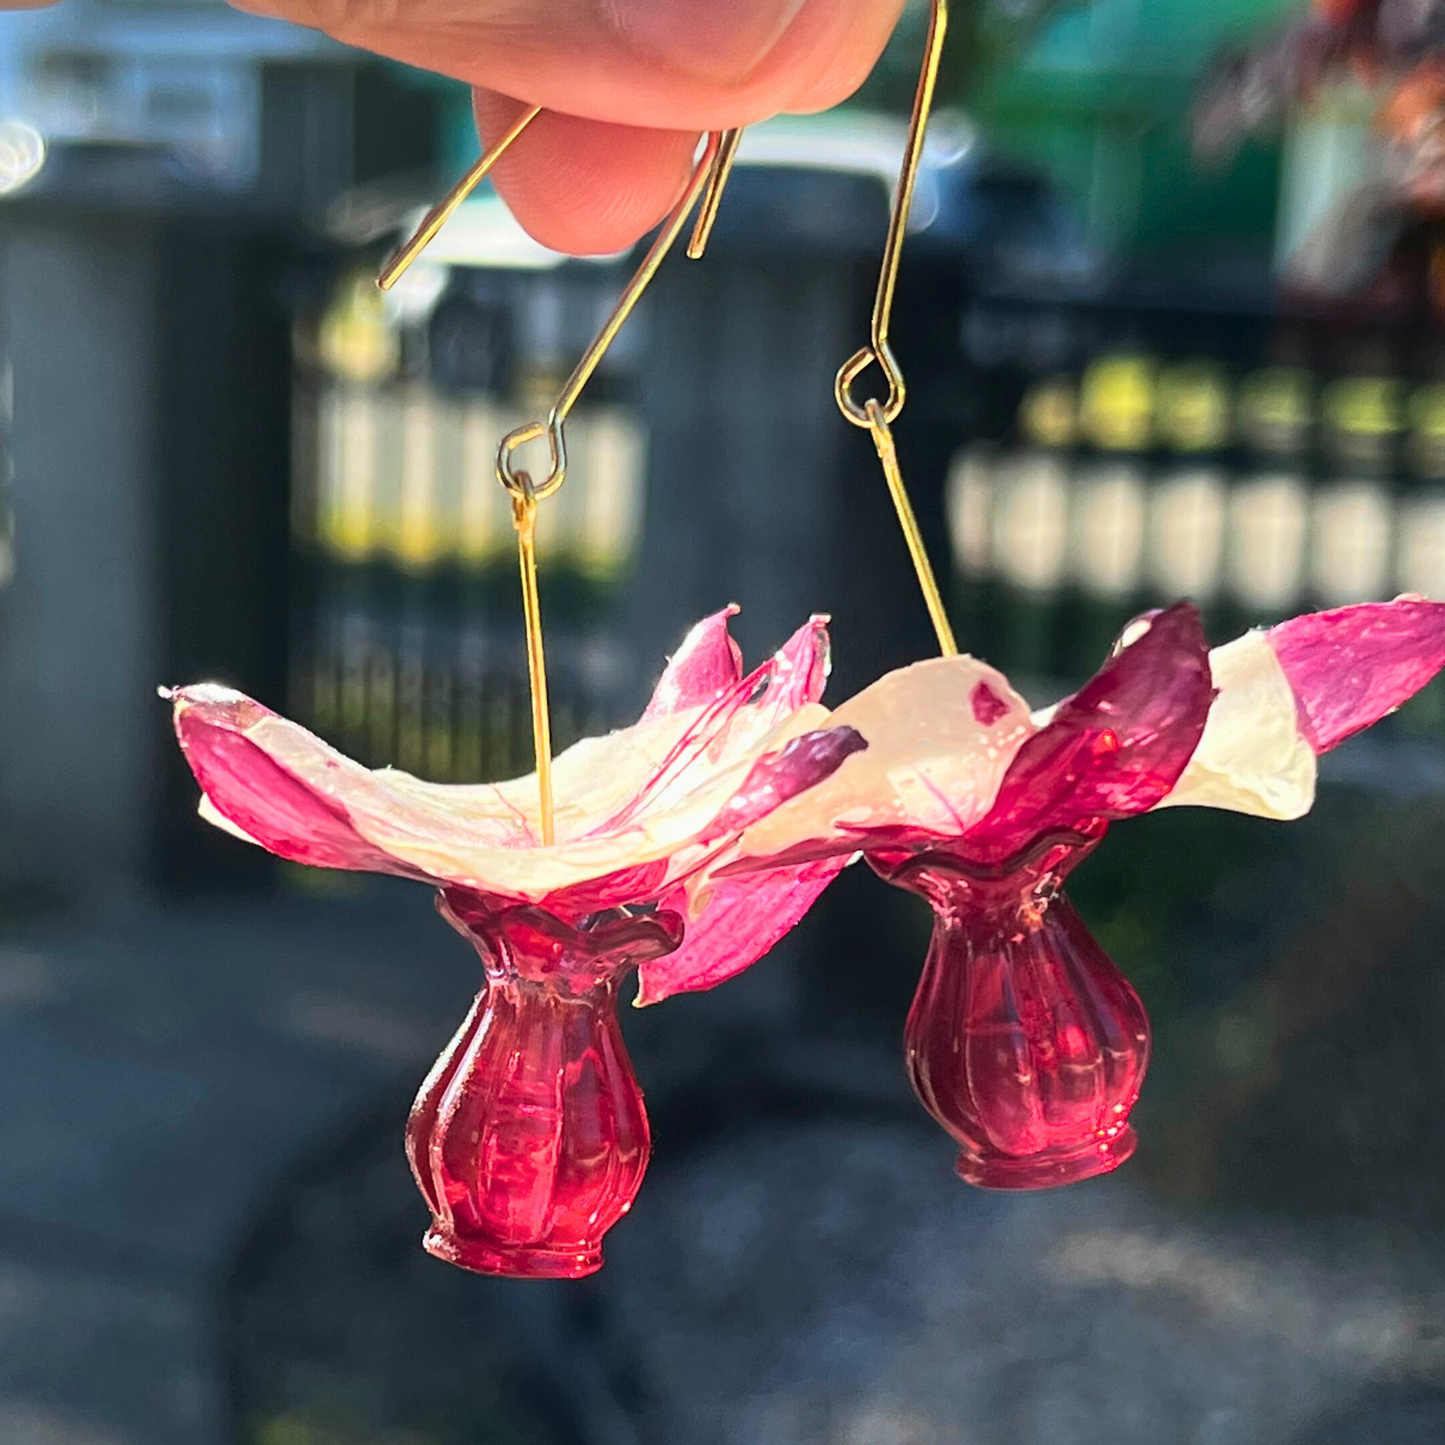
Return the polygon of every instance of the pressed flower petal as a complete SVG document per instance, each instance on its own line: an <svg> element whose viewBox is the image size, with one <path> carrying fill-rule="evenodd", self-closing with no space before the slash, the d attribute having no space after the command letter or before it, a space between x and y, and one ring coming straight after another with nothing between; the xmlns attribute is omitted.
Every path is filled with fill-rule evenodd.
<svg viewBox="0 0 1445 1445"><path fill-rule="evenodd" d="M772 709L777 716L805 704L820 702L831 667L831 654L826 615L814 614L784 645L775 656L775 667L767 697L757 699Z"/></svg>
<svg viewBox="0 0 1445 1445"><path fill-rule="evenodd" d="M1309 811L1314 799L1317 767L1314 752L1300 734L1294 693L1265 632L1256 630L1210 652L1211 677L1217 692L1199 745L1173 790L1157 806L1207 806L1278 820L1298 819Z"/></svg>
<svg viewBox="0 0 1445 1445"><path fill-rule="evenodd" d="M969 851L988 858L1007 857L1046 830L1085 828L1098 819L1115 819L1151 809L1173 788L1200 741L1213 697L1207 647L1196 608L1184 602L1159 614L1141 635L1117 652L1081 690L1060 704L1049 722L1017 750L986 819L967 832Z"/></svg>
<svg viewBox="0 0 1445 1445"><path fill-rule="evenodd" d="M710 889L699 916L688 924L683 942L678 951L640 966L637 1006L642 1007L679 993L709 989L743 971L772 948L803 917L819 895L850 860L845 856L790 867L771 869L718 881Z"/></svg>
<svg viewBox="0 0 1445 1445"><path fill-rule="evenodd" d="M345 810L298 780L240 731L209 725L203 712L209 707L235 711L238 717L257 722L275 715L252 701L223 689L194 688L198 706L177 706L176 728L181 747L210 805L231 831L291 861L329 868L420 875L375 847L353 827ZM337 755L337 768L362 768Z"/></svg>
<svg viewBox="0 0 1445 1445"><path fill-rule="evenodd" d="M868 747L864 737L851 727L835 727L803 734L753 764L741 786L698 839L705 843L723 834L735 834L834 773L848 757Z"/></svg>
<svg viewBox="0 0 1445 1445"><path fill-rule="evenodd" d="M931 659L890 673L843 704L831 717L833 727L853 726L869 742L867 750L849 759L832 777L748 828L741 843L742 860L787 857L790 861L860 848L868 837L909 829L957 838L988 811L1011 759L1032 730L1027 705L996 670L968 656Z"/></svg>
<svg viewBox="0 0 1445 1445"><path fill-rule="evenodd" d="M769 665L706 708L684 709L568 750L556 760L558 843L544 849L537 843L535 779L478 787L433 786L391 769L369 772L298 726L228 688L199 687L173 693L178 734L217 819L279 855L325 866L385 871L457 885L520 900L544 900L563 913L574 892L578 908L595 909L657 895L731 845L738 828L834 770L861 740L841 733L788 746L828 720L826 708L791 702L822 686L827 635L815 619ZM643 779L644 806L628 809L625 788ZM604 808L618 813L606 831L586 828Z"/></svg>
<svg viewBox="0 0 1445 1445"><path fill-rule="evenodd" d="M754 759L747 756L698 779L699 785L667 810L608 835L574 838L545 849L534 845L527 821L515 808L497 801L498 789L453 789L425 784L393 770L370 771L327 746L304 729L237 693L204 687L176 693L176 726L188 759L216 811L269 850L295 861L428 878L521 899L538 899L666 857L694 842L743 783ZM787 723L764 739L760 752L783 746L790 737ZM490 815L477 806L481 796L492 798Z"/></svg>
<svg viewBox="0 0 1445 1445"><path fill-rule="evenodd" d="M1445 664L1445 604L1404 596L1389 603L1368 603L1299 616L1271 628L1267 634L1298 704L1301 731L1316 753L1324 753L1395 709L1427 683Z"/></svg>
<svg viewBox="0 0 1445 1445"><path fill-rule="evenodd" d="M728 621L740 610L735 603L694 624L670 660L642 717L643 721L684 709L705 705L740 681L742 676L742 653L729 634Z"/></svg>
<svg viewBox="0 0 1445 1445"><path fill-rule="evenodd" d="M610 832L641 821L675 805L675 800L695 788L700 779L740 758L755 755L770 732L819 697L826 683L830 655L825 617L814 616L765 664L730 687L698 712L675 715L689 718L689 724L677 735L669 751L623 805L597 822L592 832ZM554 773L554 791L561 797L561 786Z"/></svg>

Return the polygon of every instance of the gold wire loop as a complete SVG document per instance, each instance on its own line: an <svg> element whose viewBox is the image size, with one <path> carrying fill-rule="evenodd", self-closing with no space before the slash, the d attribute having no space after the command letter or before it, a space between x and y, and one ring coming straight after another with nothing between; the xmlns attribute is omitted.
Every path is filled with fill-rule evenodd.
<svg viewBox="0 0 1445 1445"><path fill-rule="evenodd" d="M377 287L387 292L435 237L445 223L487 175L514 142L540 113L542 106L532 106L521 114L513 124L452 188L442 200L428 212L414 233L390 257L378 275Z"/></svg>
<svg viewBox="0 0 1445 1445"><path fill-rule="evenodd" d="M835 381L835 398L846 419L858 427L868 428L872 425L869 409L875 403L871 400L860 405L851 395L852 384L875 363L883 374L888 386L887 399L880 404L886 420L890 423L901 413L906 399L906 385L901 371L889 345L885 339L879 352L871 342L861 348L840 368Z"/></svg>
<svg viewBox="0 0 1445 1445"><path fill-rule="evenodd" d="M844 417L852 424L870 430L943 656L956 655L957 647L899 466L890 426L902 411L907 396L903 375L889 344L889 329L901 259L948 23L947 0L932 0L923 62L915 95L898 183L894 195L870 325L870 340L843 364L835 379L835 398ZM886 400L871 398L860 404L852 395L853 384L873 364L880 368L888 386Z"/></svg>
<svg viewBox="0 0 1445 1445"><path fill-rule="evenodd" d="M500 443L496 459L496 475L499 482L514 498L525 493L538 501L546 499L555 493L565 480L567 465L567 451L562 421L554 411L546 423L535 421L523 424L506 435ZM514 469L511 456L519 448L544 437L548 440L550 463L548 476L540 486L535 485L527 472Z"/></svg>

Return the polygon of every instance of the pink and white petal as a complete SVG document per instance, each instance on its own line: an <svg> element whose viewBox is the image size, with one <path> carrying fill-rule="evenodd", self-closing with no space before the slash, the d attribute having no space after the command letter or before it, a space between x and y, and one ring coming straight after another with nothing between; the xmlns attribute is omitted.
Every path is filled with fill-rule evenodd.
<svg viewBox="0 0 1445 1445"><path fill-rule="evenodd" d="M1302 734L1317 754L1326 752L1391 712L1419 690L1445 666L1445 603L1403 596L1389 603L1368 603L1299 616L1274 627L1266 634L1297 700Z"/></svg>
<svg viewBox="0 0 1445 1445"><path fill-rule="evenodd" d="M777 726L763 740L758 753L706 774L695 788L679 797L670 797L667 809L642 815L608 838L625 844L632 858L667 857L666 883L669 888L707 869L718 855L730 850L744 827L825 780L851 756L867 746L855 730L816 726L829 720L826 708L807 704Z"/></svg>
<svg viewBox="0 0 1445 1445"><path fill-rule="evenodd" d="M595 824L592 831L605 834L675 807L677 799L704 785L710 775L769 748L768 738L778 726L808 706L827 681L828 643L825 618L814 617L763 665L725 691L700 711L676 714L693 719L649 777L625 803Z"/></svg>
<svg viewBox="0 0 1445 1445"><path fill-rule="evenodd" d="M868 741L868 749L847 759L833 776L749 827L742 839L741 856L757 860L856 851L873 835L892 838L903 828L957 838L989 811L1011 760L1033 730L1027 705L998 671L969 656L931 659L890 673L840 706L831 716L830 727L853 727Z"/></svg>
<svg viewBox="0 0 1445 1445"><path fill-rule="evenodd" d="M1207 649L1197 609L1183 602L1159 614L1137 638L1117 652L1081 690L1060 704L1048 724L1026 740L1013 757L988 816L967 832L970 849L989 859L1005 858L1046 830L1087 828L1095 819L1116 819L1151 809L1174 788L1200 741L1214 696Z"/></svg>
<svg viewBox="0 0 1445 1445"><path fill-rule="evenodd" d="M699 841L705 844L725 835L733 836L835 773L847 758L869 746L857 729L844 726L805 733L786 743L780 750L763 756L753 764L740 786L700 836Z"/></svg>
<svg viewBox="0 0 1445 1445"><path fill-rule="evenodd" d="M640 965L636 1007L651 1005L676 994L710 989L743 971L769 951L804 916L820 894L850 860L845 856L786 868L767 870L713 882L699 917L687 924L684 941L676 952Z"/></svg>
<svg viewBox="0 0 1445 1445"><path fill-rule="evenodd" d="M533 845L534 832L521 808L498 806L493 789L480 792L492 805L493 817L482 816L477 790L429 785L390 770L371 772L326 746L311 734L241 695L203 687L175 693L177 729L189 759L215 809L248 836L281 856L328 866L397 873L452 884L503 897L536 901L575 889L598 891L606 879L607 904L639 900L625 889L647 870L649 897L733 842L729 833L702 847L697 841L748 779L755 755L702 775L699 785L666 809L603 835L573 837L546 848ZM805 722L825 720L825 709L805 706L764 738L760 754L781 749ZM801 787L820 771L815 761L787 783ZM676 731L676 718L638 727Z"/></svg>
<svg viewBox="0 0 1445 1445"><path fill-rule="evenodd" d="M729 634L728 620L740 610L735 603L695 623L669 662L642 717L643 721L684 709L705 706L742 679L742 653Z"/></svg>
<svg viewBox="0 0 1445 1445"><path fill-rule="evenodd" d="M225 689L202 686L176 692L174 722L180 745L211 809L230 831L286 859L314 866L423 876L376 847L355 828L343 805L299 780L247 736L246 728L276 716L248 698ZM366 770L337 754L332 765L342 777L351 771L364 775Z"/></svg>
<svg viewBox="0 0 1445 1445"><path fill-rule="evenodd" d="M1306 815L1314 802L1317 767L1315 753L1299 731L1299 716L1293 691L1265 632L1256 629L1210 652L1211 677L1217 693L1199 744L1174 789L1157 806L1207 806L1281 821Z"/></svg>
<svg viewBox="0 0 1445 1445"><path fill-rule="evenodd" d="M199 687L175 692L176 728L186 755L214 810L253 840L283 857L322 866L391 873L449 883L508 897L533 900L661 858L711 819L736 784L721 779L710 807L677 824L679 830L691 824L692 832L632 830L615 837L576 839L548 849L530 846L531 830L513 808L494 805L494 816L484 816L471 789L436 788L390 770L370 771L333 750L305 730L243 696L225 689Z"/></svg>
<svg viewBox="0 0 1445 1445"><path fill-rule="evenodd" d="M776 718L806 703L816 703L821 700L831 668L831 650L827 615L815 614L775 653L772 683L766 696L755 704L770 710Z"/></svg>

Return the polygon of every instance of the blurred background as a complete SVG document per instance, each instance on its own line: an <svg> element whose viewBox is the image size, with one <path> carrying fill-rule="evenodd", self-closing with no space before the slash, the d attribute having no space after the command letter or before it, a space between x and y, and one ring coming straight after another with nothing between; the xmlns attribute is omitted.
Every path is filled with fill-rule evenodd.
<svg viewBox="0 0 1445 1445"><path fill-rule="evenodd" d="M766 962L727 987L625 1020L656 1129L653 1170L594 1280L554 1285L467 1277L420 1252L425 1215L399 1147L409 1099L477 987L477 962L416 886L287 869L200 824L156 684L221 679L291 713L356 757L456 783L512 776L530 763L526 677L508 510L489 461L502 433L544 410L634 263L566 260L528 241L493 196L477 195L390 296L371 284L381 257L477 150L465 89L204 0L70 0L48 12L0 14L0 1443L18 1445L1403 1445L1445 1440L1445 972L1445 690L1435 687L1326 761L1319 806L1294 827L1183 809L1120 826L1072 884L1081 911L1141 991L1156 1027L1136 1158L1117 1174L1055 1194L984 1195L953 1178L951 1148L907 1093L899 1038L928 935L923 904L852 869ZM1043 704L1091 673L1126 618L1167 598L1194 597L1216 640L1303 609L1445 588L1445 5L1430 1L976 0L955 21L893 328L911 390L898 445L961 640ZM869 443L837 416L830 378L862 338L927 15L915 5L865 91L834 114L751 129L705 262L671 261L573 415L569 484L542 512L543 590L558 744L629 721L688 624L733 599L752 661L816 609L834 616L835 700L934 645Z"/></svg>

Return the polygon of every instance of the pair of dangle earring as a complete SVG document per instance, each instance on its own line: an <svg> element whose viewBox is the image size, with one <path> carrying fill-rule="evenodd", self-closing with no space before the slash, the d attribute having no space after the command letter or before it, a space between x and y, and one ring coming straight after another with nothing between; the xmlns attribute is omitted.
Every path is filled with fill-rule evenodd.
<svg viewBox="0 0 1445 1445"><path fill-rule="evenodd" d="M1216 806L1275 818L1301 817L1313 800L1315 756L1394 708L1445 665L1445 605L1409 598L1302 617L1211 651L1187 602L1138 621L1083 689L1037 714L994 668L958 653L904 484L892 431L907 394L889 339L890 313L947 21L946 0L933 0L926 55L908 130L867 343L839 369L835 395L844 418L871 434L942 654L887 675L830 713L820 702L829 667L825 620L813 617L765 664L744 674L725 610L696 624L672 659L638 723L552 757L534 538L537 510L567 479L565 421L598 364L696 209L689 254L701 255L739 145L739 131L709 134L690 182L548 415L501 440L495 473L513 501L531 682L536 775L484 786L432 785L389 769L370 772L249 698L209 684L170 691L179 741L202 789L203 817L295 862L411 877L436 887L441 914L477 947L485 981L471 1012L417 1095L406 1150L433 1218L425 1246L443 1259L492 1274L575 1277L600 1268L602 1236L633 1205L649 1156L648 1121L616 1018L622 981L636 971L639 1004L716 986L761 958L848 863L861 856L885 880L922 895L935 912L934 937L906 1027L906 1065L921 1102L958 1144L960 1175L986 1188L1040 1188L1114 1169L1135 1147L1128 1119L1149 1061L1149 1027L1142 1004L1065 899L1063 882L1117 820L1167 805ZM525 111L385 268L379 284L389 286L539 112ZM550 469L539 482L515 462L519 447L546 440ZM857 398L860 379L875 368L887 383L883 397Z"/></svg>

